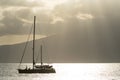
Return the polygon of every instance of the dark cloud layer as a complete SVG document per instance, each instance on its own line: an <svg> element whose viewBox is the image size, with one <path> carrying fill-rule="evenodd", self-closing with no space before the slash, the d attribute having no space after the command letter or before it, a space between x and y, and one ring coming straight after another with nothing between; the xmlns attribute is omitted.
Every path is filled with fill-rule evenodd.
<svg viewBox="0 0 120 80"><path fill-rule="evenodd" d="M29 0L28 1L26 0L6 0L8 1L4 0L1 0L0 3L1 7L32 7L37 6L41 6L43 5L36 2L29 2ZM41 1L41 3L42 3L42 2Z"/></svg>
<svg viewBox="0 0 120 80"><path fill-rule="evenodd" d="M103 2L103 1L96 0L98 1L86 1L88 0L83 1L79 1L75 3L73 0L71 3L67 3L67 2L60 5L55 6L55 8L53 10L49 11L48 12L43 9L42 11L39 6L37 11L36 9L36 12L32 11L34 10L28 6L27 8L23 8L19 9L20 8L19 5L24 6L24 4L28 4L26 0L17 0L19 1L10 0L6 2L5 0L1 0L0 3L2 5L8 5L7 9L3 9L2 14L3 18L4 17L0 22L0 23L4 24L4 27L9 27L10 25L10 24L7 22L12 21L10 22L15 24L11 25L12 26L22 28L20 29L24 28L24 23L23 19L27 21L31 21L33 20L33 16L36 15L38 20L39 24L40 25L46 29L49 28L48 26L55 26L53 27L49 27L55 32L59 32L57 31L61 28L61 30L65 29L68 25L69 26L68 28L74 29L73 25L80 27L88 25L92 28L94 29L94 26L100 26L96 24L101 24L106 27L111 28L114 26L119 26L119 22L118 22L120 18L119 14L120 12L118 1L113 1L111 0L111 2L107 1ZM76 17L79 13L87 17L89 15L93 16L93 19L84 21L85 20L79 19ZM54 24L51 24L52 20L53 20L53 16L59 17L63 19L65 21L63 22L59 21ZM14 3L17 7L18 8L9 9L10 3L13 7L14 5ZM8 29L6 28L8 32L13 30L14 33L15 29L11 28ZM72 22L72 26L68 24ZM59 27L58 26L60 25L63 25ZM43 32L46 33L46 32L47 31ZM75 23L78 22L77 24ZM56 28L60 28L58 29ZM80 26L81 25L83 26ZM19 27L20 26L22 27ZM1 30L2 32L2 29Z"/></svg>

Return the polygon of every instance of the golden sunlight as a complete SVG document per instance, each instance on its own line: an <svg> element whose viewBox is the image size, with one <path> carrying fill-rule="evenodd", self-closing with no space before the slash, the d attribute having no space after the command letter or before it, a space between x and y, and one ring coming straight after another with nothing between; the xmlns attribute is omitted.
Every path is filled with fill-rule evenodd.
<svg viewBox="0 0 120 80"><path fill-rule="evenodd" d="M86 79L91 80L96 80L96 79L95 75L94 77L90 75L94 75L93 74L98 76L98 74L100 74L107 70L108 66L108 65L101 63L95 64L97 63L62 63L56 64L58 63L54 64L54 68L55 66L57 73L60 75L55 79L58 80L80 80L78 79L84 80L88 80ZM62 71L61 69L62 67ZM62 74L62 78L61 76Z"/></svg>
<svg viewBox="0 0 120 80"><path fill-rule="evenodd" d="M61 63L61 64L63 68L62 69L63 69L63 71L69 72L69 70L70 70L74 68L74 70L72 72L67 74L76 73L78 71L84 72L84 73L91 72L92 69L92 72L94 72L97 73L101 71L103 71L106 70L106 68L107 66L105 67L105 65L104 64L96 64L96 63L94 63L92 64L92 63L78 63L78 64L77 63L69 63L67 65L63 65L64 63ZM67 69L68 71L66 71ZM76 66L77 65L77 66ZM104 66L103 65L104 65ZM76 67L76 68L75 68Z"/></svg>

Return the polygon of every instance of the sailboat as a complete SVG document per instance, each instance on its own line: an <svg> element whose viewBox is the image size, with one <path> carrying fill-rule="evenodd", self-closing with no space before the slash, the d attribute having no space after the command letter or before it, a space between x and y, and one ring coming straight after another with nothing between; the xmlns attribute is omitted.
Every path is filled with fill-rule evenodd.
<svg viewBox="0 0 120 80"><path fill-rule="evenodd" d="M21 69L21 68L18 69L18 73L56 73L56 72L52 65L47 65L43 64L42 55L42 44L41 47L41 64L40 65L36 65L34 57L35 53L35 28L36 16L34 16L34 22L33 35L33 55L31 56L33 56L32 60L33 58L32 67L31 69L26 67L25 69Z"/></svg>

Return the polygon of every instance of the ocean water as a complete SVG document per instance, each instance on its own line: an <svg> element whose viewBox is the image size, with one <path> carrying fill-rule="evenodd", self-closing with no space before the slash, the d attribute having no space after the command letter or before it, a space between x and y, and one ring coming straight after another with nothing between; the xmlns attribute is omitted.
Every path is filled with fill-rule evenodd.
<svg viewBox="0 0 120 80"><path fill-rule="evenodd" d="M56 69L56 73L48 74L38 74L40 73L36 74L37 73L33 74L19 74L17 70L19 64L17 63L0 63L0 80L120 80L120 63L56 63L52 64L55 69ZM24 64L21 66L23 67L27 65L32 66L28 63Z"/></svg>

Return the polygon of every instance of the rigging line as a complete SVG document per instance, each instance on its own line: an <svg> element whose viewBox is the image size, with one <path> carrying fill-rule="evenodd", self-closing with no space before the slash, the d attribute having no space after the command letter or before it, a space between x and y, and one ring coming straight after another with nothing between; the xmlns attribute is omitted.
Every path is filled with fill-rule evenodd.
<svg viewBox="0 0 120 80"><path fill-rule="evenodd" d="M36 62L37 64L38 60L38 59L40 55L39 56L40 48L39 51L37 55Z"/></svg>
<svg viewBox="0 0 120 80"><path fill-rule="evenodd" d="M30 40L30 35L32 32L33 27L32 26L31 29L27 39L27 41L24 48L22 57L21 58L19 66L19 68L21 64L26 51L26 49L28 44L29 38ZM33 26L33 24L31 25Z"/></svg>

